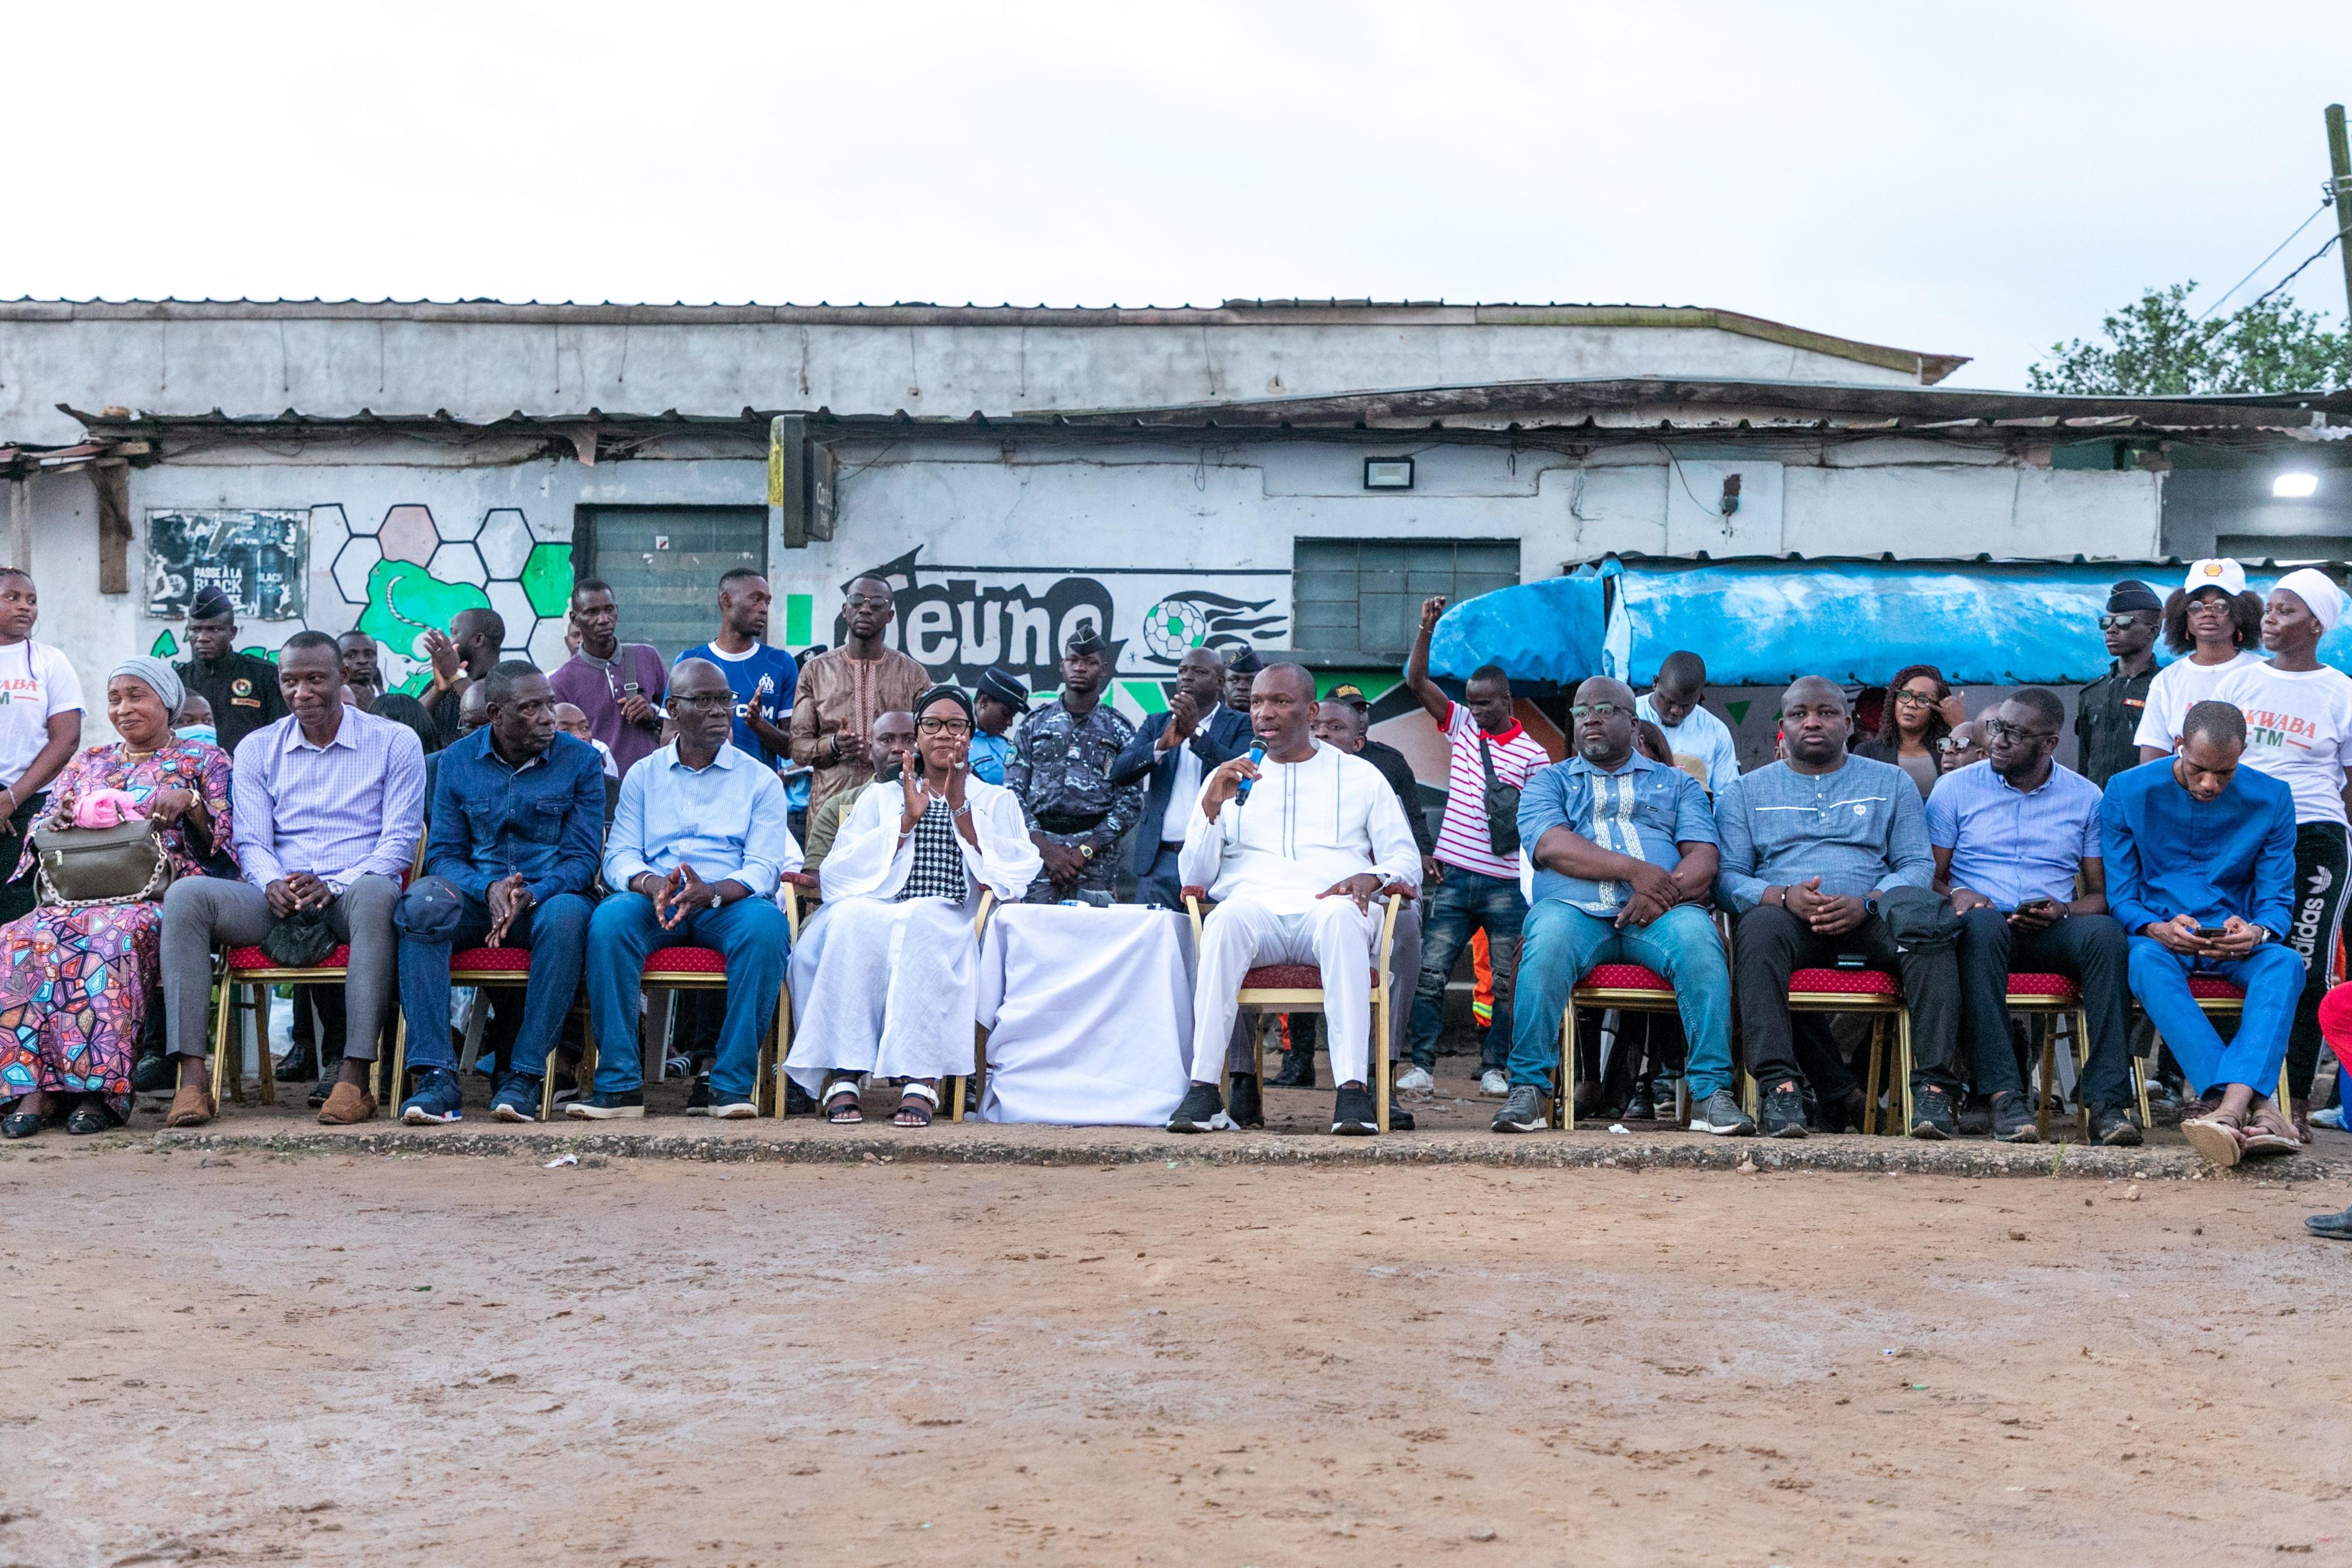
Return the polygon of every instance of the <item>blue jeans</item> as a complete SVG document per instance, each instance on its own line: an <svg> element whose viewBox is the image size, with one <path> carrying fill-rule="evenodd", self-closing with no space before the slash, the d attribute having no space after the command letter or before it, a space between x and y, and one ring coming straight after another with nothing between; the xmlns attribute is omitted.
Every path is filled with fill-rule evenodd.
<svg viewBox="0 0 2352 1568"><path fill-rule="evenodd" d="M1538 901L1527 918L1519 969L1519 998L1509 1059L1509 1081L1513 1086L1531 1085L1549 1095L1559 1053L1560 1022L1573 988L1600 963L1633 963L1654 969L1673 984L1687 1042L1687 1078L1694 1103L1730 1085L1731 978L1721 939L1705 910L1696 904L1679 904L1646 926L1618 928L1611 919L1587 913L1559 899Z"/></svg>
<svg viewBox="0 0 2352 1568"><path fill-rule="evenodd" d="M1514 1030L1514 987L1522 928L1528 909L1516 879L1496 878L1447 863L1442 882L1423 892L1423 945L1418 990L1412 1009L1411 1047L1413 1064L1425 1070L1434 1067L1436 1043L1443 1028L1445 989L1460 953L1476 928L1487 931L1494 979L1494 1017L1482 1046L1482 1071L1502 1068L1510 1055Z"/></svg>
<svg viewBox="0 0 2352 1568"><path fill-rule="evenodd" d="M754 1089L761 1038L777 1008L790 945L788 922L772 900L751 895L720 907L698 911L667 931L661 928L649 897L625 891L609 895L599 904L589 926L588 985L597 1053L594 1090L604 1093L626 1093L642 1088L638 1006L645 959L656 947L689 945L715 949L724 956L728 984L725 1013L710 1077L714 1092L748 1097Z"/></svg>
<svg viewBox="0 0 2352 1568"><path fill-rule="evenodd" d="M454 1069L457 1063L452 1048L450 963L453 950L478 946L491 929L492 918L487 904L441 877L424 877L409 886L394 909L394 925L400 939L397 968L399 998L407 1030L407 1060L413 1067ZM509 1070L535 1077L544 1074L548 1053L559 1039L579 988L593 904L584 895L564 893L520 915L509 931L508 944L531 952L520 1024L508 1062Z"/></svg>
<svg viewBox="0 0 2352 1568"><path fill-rule="evenodd" d="M2223 961L2193 958L2170 952L2154 939L2136 935L2129 939L2129 985L2191 1085L2201 1094L2230 1084L2246 1085L2261 1099L2275 1096L2291 1027L2305 976L2303 959L2292 947L2273 942L2256 947L2245 959ZM2215 976L2246 991L2240 1026L2227 1044L2189 991L2191 972Z"/></svg>

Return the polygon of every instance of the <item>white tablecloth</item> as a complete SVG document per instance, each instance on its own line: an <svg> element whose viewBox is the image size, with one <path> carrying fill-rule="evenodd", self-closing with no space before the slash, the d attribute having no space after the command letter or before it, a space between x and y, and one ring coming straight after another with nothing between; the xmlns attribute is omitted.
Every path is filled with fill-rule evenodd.
<svg viewBox="0 0 2352 1568"><path fill-rule="evenodd" d="M989 1030L986 1088L977 1115L983 1121L1083 1124L1163 1125L1186 1092L1190 1079L1192 954L1186 915L1128 905L1107 908L1015 904L997 907L989 919L979 969L978 1020Z"/></svg>

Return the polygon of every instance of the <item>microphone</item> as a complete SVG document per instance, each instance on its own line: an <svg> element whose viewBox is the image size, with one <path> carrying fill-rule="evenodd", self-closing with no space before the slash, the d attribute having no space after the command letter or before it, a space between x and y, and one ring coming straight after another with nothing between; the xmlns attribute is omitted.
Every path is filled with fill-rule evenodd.
<svg viewBox="0 0 2352 1568"><path fill-rule="evenodd" d="M1254 768L1263 763L1267 749L1262 740L1254 739L1247 757ZM1246 802L1254 780L1245 777L1239 779L1236 796L1236 804Z"/></svg>

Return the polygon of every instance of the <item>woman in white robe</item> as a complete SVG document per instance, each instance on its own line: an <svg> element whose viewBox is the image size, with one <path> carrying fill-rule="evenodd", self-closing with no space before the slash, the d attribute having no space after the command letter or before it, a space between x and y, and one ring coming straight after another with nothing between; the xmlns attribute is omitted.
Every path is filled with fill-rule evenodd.
<svg viewBox="0 0 2352 1568"><path fill-rule="evenodd" d="M792 953L789 973L797 1031L785 1068L794 1082L821 1101L828 1122L859 1122L858 1082L866 1075L906 1081L895 1124L927 1126L938 1102L938 1079L971 1073L974 1058L979 950L973 925L984 888L1003 903L1017 903L1043 867L1017 796L970 774L969 751L974 716L971 699L954 686L935 686L917 699L917 755L899 780L866 789L845 819L820 871L822 903Z"/></svg>

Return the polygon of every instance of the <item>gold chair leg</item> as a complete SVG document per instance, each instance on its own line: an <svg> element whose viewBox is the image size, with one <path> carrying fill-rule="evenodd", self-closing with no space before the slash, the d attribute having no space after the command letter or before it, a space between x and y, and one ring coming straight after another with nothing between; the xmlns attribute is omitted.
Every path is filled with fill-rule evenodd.
<svg viewBox="0 0 2352 1568"><path fill-rule="evenodd" d="M1910 1016L1907 1006L1895 1010L1896 1067L1900 1076L1902 1123L1895 1130L1895 1135L1907 1136L1916 1118L1912 1084L1914 1071ZM1890 1101L1895 1097L1890 1092Z"/></svg>
<svg viewBox="0 0 2352 1568"><path fill-rule="evenodd" d="M1580 1053L1575 1006L1572 998L1563 1011L1562 1032L1562 1057L1559 1076L1560 1091L1558 1103L1560 1111L1559 1121L1562 1130L1575 1131L1575 1094Z"/></svg>
<svg viewBox="0 0 2352 1568"><path fill-rule="evenodd" d="M270 988L264 987L257 992L258 1002L256 1011L257 1053L258 1060L258 1093L261 1105L275 1107L274 1066L267 1048L268 1030L274 999Z"/></svg>
<svg viewBox="0 0 2352 1568"><path fill-rule="evenodd" d="M405 1083L405 1013L396 1013L390 1068L390 1091L379 1103L396 1113ZM461 1070L460 1083L462 1088L463 1078Z"/></svg>
<svg viewBox="0 0 2352 1568"><path fill-rule="evenodd" d="M2054 1029L2048 1028L2046 1019L2040 1056L2040 1086L2036 1096L2037 1113L2036 1124L2040 1141L2047 1142L2050 1134L2049 1124L2051 1102L2055 1084Z"/></svg>
<svg viewBox="0 0 2352 1568"><path fill-rule="evenodd" d="M234 1020L233 1004L234 988L225 976L220 984L213 1034L212 1092L216 1107L222 1103L225 1092L224 1077L230 1028Z"/></svg>
<svg viewBox="0 0 2352 1568"><path fill-rule="evenodd" d="M2077 1122L2080 1138L2088 1144L2092 1129L2087 1097L2083 1087L2088 1062L2089 1050L2086 1010L2079 1009L2069 1015L2076 1075Z"/></svg>
<svg viewBox="0 0 2352 1568"><path fill-rule="evenodd" d="M1376 1121L1381 1133L1385 1135L1391 1129L1391 1087L1392 1066L1389 1054L1391 1039L1389 1004L1386 986L1381 986L1372 999L1373 1040L1372 1054L1375 1081Z"/></svg>
<svg viewBox="0 0 2352 1568"><path fill-rule="evenodd" d="M1885 1124L1880 1108L1880 1097L1884 1084L1882 1077L1885 1020L1882 1015L1873 1018L1866 1072L1865 1093L1866 1097L1861 1132L1865 1135L1877 1135L1884 1133Z"/></svg>

